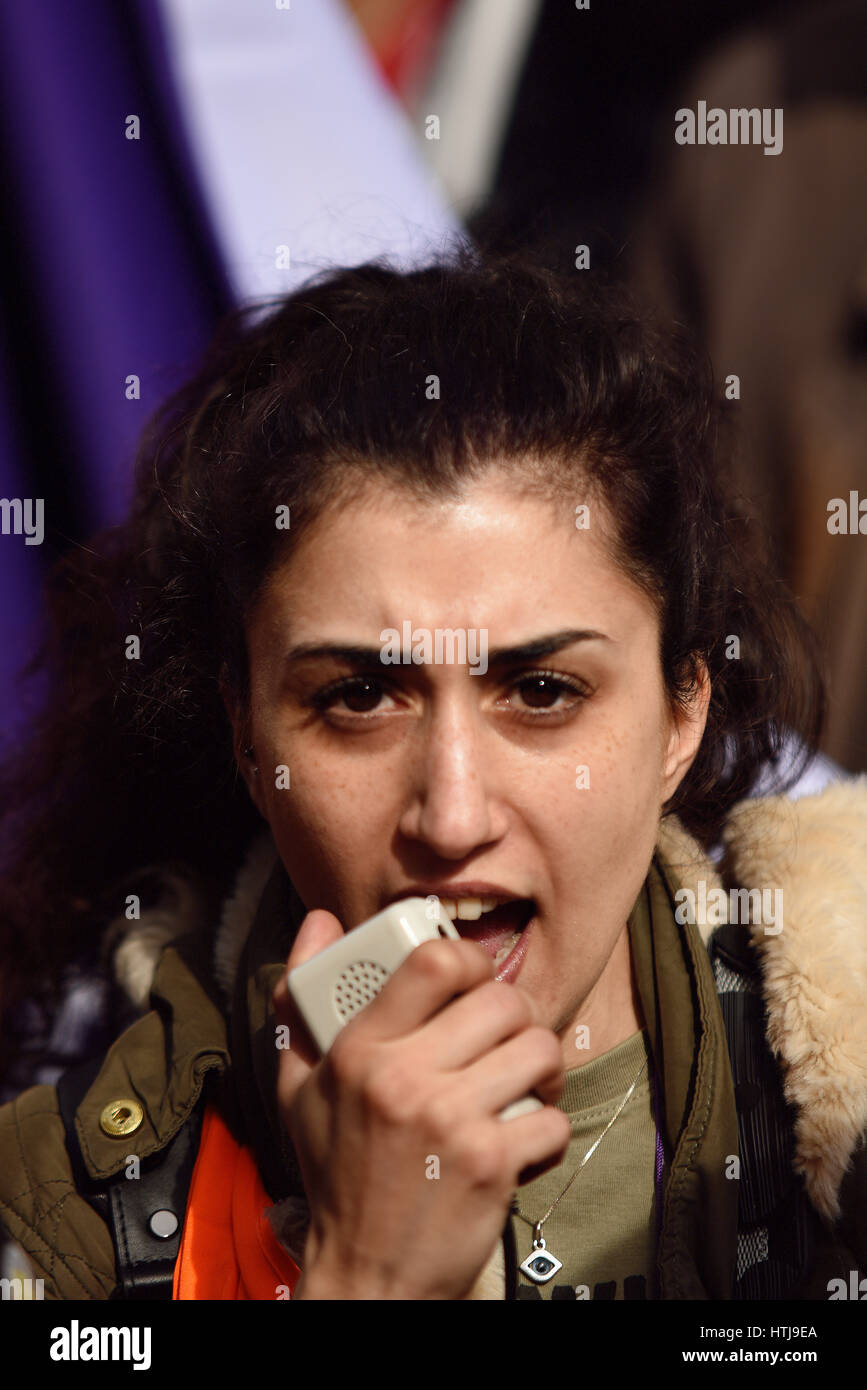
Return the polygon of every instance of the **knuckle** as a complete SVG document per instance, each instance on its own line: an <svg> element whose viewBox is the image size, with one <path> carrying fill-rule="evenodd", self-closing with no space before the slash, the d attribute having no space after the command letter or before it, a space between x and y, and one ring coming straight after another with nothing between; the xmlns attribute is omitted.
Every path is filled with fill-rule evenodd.
<svg viewBox="0 0 867 1390"><path fill-rule="evenodd" d="M456 1115L454 1097L447 1088L443 1088L428 1097L424 1105L424 1118L426 1129L433 1142L443 1146L451 1142L455 1131Z"/></svg>
<svg viewBox="0 0 867 1390"><path fill-rule="evenodd" d="M502 1141L486 1132L465 1130L456 1146L455 1160L463 1177L474 1187L500 1187L504 1178L504 1157Z"/></svg>
<svg viewBox="0 0 867 1390"><path fill-rule="evenodd" d="M403 1068L392 1065L379 1069L368 1076L364 1089L365 1098L368 1106L381 1120L393 1125L404 1123L413 1119L416 1111L418 1084Z"/></svg>
<svg viewBox="0 0 867 1390"><path fill-rule="evenodd" d="M347 1089L360 1089L367 1074L369 1065L367 1052L358 1042L347 1029L343 1029L334 1040L327 1055L328 1066L337 1084Z"/></svg>

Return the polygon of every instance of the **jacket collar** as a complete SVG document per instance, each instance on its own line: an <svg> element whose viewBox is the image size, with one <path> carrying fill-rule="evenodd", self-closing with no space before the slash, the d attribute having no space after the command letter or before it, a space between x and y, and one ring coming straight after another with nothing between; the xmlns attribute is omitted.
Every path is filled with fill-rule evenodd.
<svg viewBox="0 0 867 1390"><path fill-rule="evenodd" d="M225 1072L230 1063L224 1013L211 977L209 940L194 932L184 932L182 938L162 950L157 964L151 966L150 1009L112 1044L95 1078L76 1109L76 1129L83 1161L91 1179L104 1180L123 1168L131 1150L142 1160L165 1147L179 1130L199 1098L208 1071ZM103 1130L101 1118L107 1105L125 1103L132 1099L141 1112L137 1125L123 1138ZM143 926L142 960L151 955L152 942ZM134 933L128 934L127 964L135 952ZM136 974L140 984L145 969L140 960Z"/></svg>
<svg viewBox="0 0 867 1390"><path fill-rule="evenodd" d="M699 902L699 882L704 879L707 891L733 885L782 889L783 927L778 934L768 934L762 924L750 925L750 937L760 963L769 1045L780 1058L785 1097L795 1106L795 1170L802 1175L812 1206L829 1222L838 1218L840 1185L867 1125L867 777L862 775L796 801L781 797L743 801L732 812L723 835L727 856L720 875L677 821L664 821L659 844L681 885L694 891ZM705 943L728 914L724 911L697 924Z"/></svg>
<svg viewBox="0 0 867 1390"><path fill-rule="evenodd" d="M676 923L673 898L679 882L658 850L628 922L634 973L658 1084L655 1090L656 1119L664 1140L667 1169L657 1262L660 1281L659 1296L666 1299L729 1298L735 1275L739 1185L726 1179L726 1156L738 1153L738 1123L727 1043L709 955L695 925Z"/></svg>

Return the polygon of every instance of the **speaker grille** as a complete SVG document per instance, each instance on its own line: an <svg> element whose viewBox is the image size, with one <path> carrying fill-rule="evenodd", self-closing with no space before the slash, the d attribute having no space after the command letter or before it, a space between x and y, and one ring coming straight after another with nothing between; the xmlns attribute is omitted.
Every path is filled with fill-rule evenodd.
<svg viewBox="0 0 867 1390"><path fill-rule="evenodd" d="M338 1015L345 1022L366 1005L379 993L389 976L389 972L380 964L370 961L359 961L351 964L345 969L335 982L333 995L334 1005Z"/></svg>

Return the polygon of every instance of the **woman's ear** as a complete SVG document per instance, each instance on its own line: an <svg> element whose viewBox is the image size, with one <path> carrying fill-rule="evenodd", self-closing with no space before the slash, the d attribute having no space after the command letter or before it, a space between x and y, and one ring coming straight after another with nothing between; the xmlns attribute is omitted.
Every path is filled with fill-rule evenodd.
<svg viewBox="0 0 867 1390"><path fill-rule="evenodd" d="M711 692L710 676L705 661L699 657L697 661L694 686L686 698L675 703L671 713L671 726L663 764L662 805L666 803L674 794L696 757L705 731Z"/></svg>
<svg viewBox="0 0 867 1390"><path fill-rule="evenodd" d="M261 781L254 748L251 740L249 714L238 698L229 681L226 663L221 667L218 683L221 696L233 733L233 752L236 763L247 787L251 799L263 818L267 819L262 794Z"/></svg>

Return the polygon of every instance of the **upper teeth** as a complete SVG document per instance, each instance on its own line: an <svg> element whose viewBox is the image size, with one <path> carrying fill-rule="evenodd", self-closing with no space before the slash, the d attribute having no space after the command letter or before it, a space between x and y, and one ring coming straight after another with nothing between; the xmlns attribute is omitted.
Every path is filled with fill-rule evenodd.
<svg viewBox="0 0 867 1390"><path fill-rule="evenodd" d="M452 920L476 920L484 913L491 911L496 907L513 900L506 896L494 896L490 897L470 897L457 899L441 898L439 902Z"/></svg>

